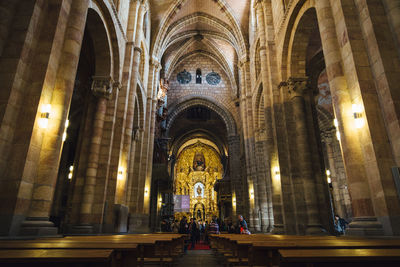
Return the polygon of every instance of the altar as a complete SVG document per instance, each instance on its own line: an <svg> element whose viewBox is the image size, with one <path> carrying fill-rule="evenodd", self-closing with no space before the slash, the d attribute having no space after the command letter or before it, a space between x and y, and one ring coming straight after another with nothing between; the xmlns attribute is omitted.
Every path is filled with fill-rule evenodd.
<svg viewBox="0 0 400 267"><path fill-rule="evenodd" d="M219 154L214 148L201 142L198 142L185 148L178 156L177 163L175 166L174 195L190 195L190 210L187 212L178 212L174 214L176 219L180 220L184 216L198 220L206 221L210 222L213 216L218 216L217 198L217 194L214 190L214 185L217 180L222 178L223 170Z"/></svg>

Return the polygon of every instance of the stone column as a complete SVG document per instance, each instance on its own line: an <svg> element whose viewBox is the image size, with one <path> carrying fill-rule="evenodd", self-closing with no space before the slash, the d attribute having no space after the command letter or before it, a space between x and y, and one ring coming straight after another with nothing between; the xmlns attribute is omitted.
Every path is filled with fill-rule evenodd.
<svg viewBox="0 0 400 267"><path fill-rule="evenodd" d="M346 210L341 200L342 200L341 194L339 186L339 178L337 175L336 168L334 151L333 147L334 143L333 144L333 139L335 135L335 130L331 131L333 132L327 132L323 134L322 139L325 144L329 166L330 173L330 177L332 182L332 196L336 213L341 217L343 218L347 217L346 214Z"/></svg>
<svg viewBox="0 0 400 267"><path fill-rule="evenodd" d="M81 1L76 0L71 3L69 14L60 12L68 18L59 62L55 63L50 61L49 66L53 67L51 71L46 70L51 77L56 71L56 76L53 84L48 83L47 86L54 90L48 95L52 95L51 104L52 104L51 131L45 135L41 153L44 155L40 157L39 164L41 168L38 171L34 187L32 191L32 197L28 214L24 222L21 224L20 235L56 235L58 230L49 219L57 177L62 146L62 135L69 110L74 87L75 78L80 55L80 48L83 38L86 21L86 17L89 1L85 0ZM57 53L53 46L52 55ZM65 18L59 18L63 22ZM60 40L56 39L53 42Z"/></svg>
<svg viewBox="0 0 400 267"><path fill-rule="evenodd" d="M77 231L89 232L93 232L92 217L92 209L94 202L94 197L96 182L97 172L100 150L102 136L105 116L107 107L107 100L112 96L113 82L111 77L97 76L93 77L92 90L93 93L98 99L93 125L92 139L90 144L88 161L87 165L85 183L83 189L83 193L80 214L80 225L74 227Z"/></svg>
<svg viewBox="0 0 400 267"><path fill-rule="evenodd" d="M342 62L341 48L339 46L335 22L330 1L328 0L318 0L316 4L317 15L328 78L333 99L333 105L339 125L341 147L348 181L348 186L352 201L352 205L354 218L347 231L348 234L365 235L383 235L382 225L377 220L374 210L365 167L365 161L362 154L361 145L357 135L354 132L354 118L351 112L352 105L349 86L344 73L344 68L345 62Z"/></svg>
<svg viewBox="0 0 400 267"><path fill-rule="evenodd" d="M229 166L231 181L231 186L232 192L236 199L236 207L237 208L233 207L232 212L232 219L235 223L235 218L237 214L243 214L245 206L244 203L243 186L241 175L240 151L240 136L228 136L228 152Z"/></svg>
<svg viewBox="0 0 400 267"><path fill-rule="evenodd" d="M273 224L272 203L271 195L268 193L271 193L271 183L266 180L270 178L268 175L269 163L268 165L265 151L266 145L266 134L265 129L258 129L256 132L256 143L255 143L257 167L257 174L258 186L257 190L258 192L259 210L261 214L261 232L269 232L272 228Z"/></svg>
<svg viewBox="0 0 400 267"><path fill-rule="evenodd" d="M318 209L317 194L315 177L314 177L310 147L309 136L307 125L305 110L306 109L304 97L305 90L307 90L307 78L290 78L288 82L291 99L293 114L295 119L296 141L298 157L298 166L303 182L304 195L307 213L307 223L306 234L324 234L324 230L321 225L320 216Z"/></svg>

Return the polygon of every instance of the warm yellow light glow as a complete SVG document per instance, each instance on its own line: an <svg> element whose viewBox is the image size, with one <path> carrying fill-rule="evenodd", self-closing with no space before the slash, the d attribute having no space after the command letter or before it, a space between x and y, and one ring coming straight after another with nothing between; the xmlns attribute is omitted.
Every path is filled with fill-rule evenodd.
<svg viewBox="0 0 400 267"><path fill-rule="evenodd" d="M41 109L41 113L50 113L51 111L51 104L45 104L43 105L42 105Z"/></svg>
<svg viewBox="0 0 400 267"><path fill-rule="evenodd" d="M62 140L64 143L67 138L67 130L69 126L69 120L67 120L66 119L64 132L62 136Z"/></svg>
<svg viewBox="0 0 400 267"><path fill-rule="evenodd" d="M355 121L355 127L358 128L362 128L364 125L364 118L362 116L363 109L361 105L353 104L352 107L352 109Z"/></svg>
<svg viewBox="0 0 400 267"><path fill-rule="evenodd" d="M119 167L118 170L117 178L118 180L122 180L124 177L124 168L123 167Z"/></svg>
<svg viewBox="0 0 400 267"><path fill-rule="evenodd" d="M327 180L330 185L332 182L330 177L328 177Z"/></svg>
<svg viewBox="0 0 400 267"><path fill-rule="evenodd" d="M252 189L250 189L250 198L253 199L254 199L254 190Z"/></svg>
<svg viewBox="0 0 400 267"><path fill-rule="evenodd" d="M338 121L335 117L333 124L334 122L334 125L337 129L338 125Z"/></svg>
<svg viewBox="0 0 400 267"><path fill-rule="evenodd" d="M147 196L148 196L148 189L146 187L145 190L144 195Z"/></svg>
<svg viewBox="0 0 400 267"><path fill-rule="evenodd" d="M73 172L74 168L72 165L69 167L69 170L68 179L71 180L73 176Z"/></svg>
<svg viewBox="0 0 400 267"><path fill-rule="evenodd" d="M330 170L326 170L326 175L329 176L330 176L331 173Z"/></svg>
<svg viewBox="0 0 400 267"><path fill-rule="evenodd" d="M339 142L341 138L341 137L340 133L337 129L336 132L336 137Z"/></svg>
<svg viewBox="0 0 400 267"><path fill-rule="evenodd" d="M51 110L51 106L50 104L46 104L41 106L41 116L38 122L40 128L44 129L47 128L48 124L48 122Z"/></svg>
<svg viewBox="0 0 400 267"><path fill-rule="evenodd" d="M275 166L273 169L273 176L276 180L280 180L280 170L278 166Z"/></svg>

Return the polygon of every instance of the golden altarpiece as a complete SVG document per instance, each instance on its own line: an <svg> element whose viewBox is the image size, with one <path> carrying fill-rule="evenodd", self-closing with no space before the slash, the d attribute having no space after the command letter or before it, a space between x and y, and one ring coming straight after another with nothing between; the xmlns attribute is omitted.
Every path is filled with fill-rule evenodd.
<svg viewBox="0 0 400 267"><path fill-rule="evenodd" d="M188 219L193 217L197 220L210 221L213 216L218 216L217 198L217 194L214 190L214 185L216 181L222 178L223 172L223 167L221 163L220 156L216 150L212 147L199 141L196 143L186 147L179 153L176 166L175 164L174 195L190 195L190 212L179 212L175 213L175 219L179 220L185 215Z"/></svg>

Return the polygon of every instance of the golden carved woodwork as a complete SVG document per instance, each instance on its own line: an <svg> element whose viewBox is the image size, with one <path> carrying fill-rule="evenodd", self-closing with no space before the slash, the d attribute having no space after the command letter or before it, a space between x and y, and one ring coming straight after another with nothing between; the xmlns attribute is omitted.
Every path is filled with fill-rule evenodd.
<svg viewBox="0 0 400 267"><path fill-rule="evenodd" d="M217 180L222 178L223 172L223 167L221 163L220 156L214 148L199 141L199 142L185 148L178 156L175 168L174 193L177 195L190 195L190 213L179 213L175 214L176 219L179 219L186 215L189 218L195 216L197 220L198 213L201 213L201 217L203 220L205 214L205 220L211 221L212 216L218 216L217 201L217 194L214 190L214 185ZM202 183L202 188L199 186L195 187L198 183Z"/></svg>

